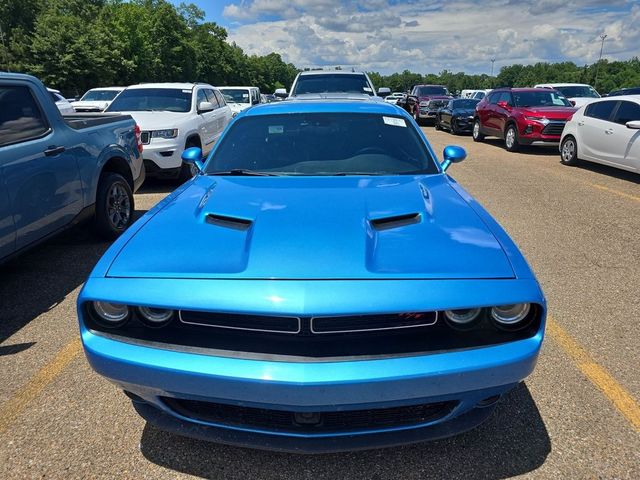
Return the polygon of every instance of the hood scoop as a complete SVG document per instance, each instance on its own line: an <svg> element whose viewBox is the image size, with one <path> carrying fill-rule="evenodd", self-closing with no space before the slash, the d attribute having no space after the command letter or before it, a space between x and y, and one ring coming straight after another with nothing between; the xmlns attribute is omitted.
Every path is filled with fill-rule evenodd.
<svg viewBox="0 0 640 480"><path fill-rule="evenodd" d="M370 220L372 226L376 231L381 231L398 228L409 225L420 223L421 219L421 215L418 213L409 213L411 214L406 214L387 217Z"/></svg>
<svg viewBox="0 0 640 480"><path fill-rule="evenodd" d="M206 215L205 221L209 224L231 229L244 231L248 230L251 226L253 222L250 220L242 218L226 216L211 213Z"/></svg>

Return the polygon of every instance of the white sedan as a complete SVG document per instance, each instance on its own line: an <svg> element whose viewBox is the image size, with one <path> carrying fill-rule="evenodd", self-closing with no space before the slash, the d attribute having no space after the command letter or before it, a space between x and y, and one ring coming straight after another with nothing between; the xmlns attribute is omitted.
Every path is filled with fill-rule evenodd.
<svg viewBox="0 0 640 480"><path fill-rule="evenodd" d="M640 173L640 95L629 95L595 100L574 113L572 117L566 124L562 134L560 146L561 163L568 165L574 165L581 160L596 162L626 170Z"/></svg>
<svg viewBox="0 0 640 480"><path fill-rule="evenodd" d="M405 96L405 94L400 92L395 92L385 97L384 100L385 102L393 104L397 104L397 101L401 99Z"/></svg>

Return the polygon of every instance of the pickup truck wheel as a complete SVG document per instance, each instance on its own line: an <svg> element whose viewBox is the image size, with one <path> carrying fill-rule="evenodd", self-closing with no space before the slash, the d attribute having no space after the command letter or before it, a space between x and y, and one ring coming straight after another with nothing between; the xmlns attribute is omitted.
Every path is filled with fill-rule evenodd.
<svg viewBox="0 0 640 480"><path fill-rule="evenodd" d="M472 136L474 141L479 142L483 141L485 137L481 132L480 129L480 121L481 120L477 119L474 122L474 124L472 132Z"/></svg>
<svg viewBox="0 0 640 480"><path fill-rule="evenodd" d="M505 147L507 151L514 152L519 150L519 146L516 127L513 125L509 125L506 130L505 135Z"/></svg>
<svg viewBox="0 0 640 480"><path fill-rule="evenodd" d="M119 174L111 172L107 172L100 177L96 195L95 221L95 228L98 234L103 237L109 239L115 239L129 227L133 220L134 204L133 194L129 185L125 179Z"/></svg>
<svg viewBox="0 0 640 480"><path fill-rule="evenodd" d="M561 145L561 163L570 166L574 166L578 164L579 160L577 156L577 144L575 139L571 136L566 136Z"/></svg>

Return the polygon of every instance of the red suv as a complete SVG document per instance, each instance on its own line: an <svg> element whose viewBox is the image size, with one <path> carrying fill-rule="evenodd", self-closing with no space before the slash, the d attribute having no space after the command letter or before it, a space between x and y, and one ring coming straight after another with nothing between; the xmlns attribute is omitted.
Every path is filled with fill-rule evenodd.
<svg viewBox="0 0 640 480"><path fill-rule="evenodd" d="M505 142L505 148L509 151L517 151L521 145L530 145L534 144L547 145L558 145L565 124L576 110L563 94L555 90L539 88L502 88L494 90L477 105L472 133L474 141L481 141L487 136L493 136L503 138Z"/></svg>

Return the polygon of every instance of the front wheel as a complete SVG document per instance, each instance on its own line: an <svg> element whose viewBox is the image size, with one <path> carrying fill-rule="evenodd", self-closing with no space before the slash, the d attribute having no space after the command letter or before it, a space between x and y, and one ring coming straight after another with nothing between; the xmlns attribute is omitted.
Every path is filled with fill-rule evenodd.
<svg viewBox="0 0 640 480"><path fill-rule="evenodd" d="M514 152L519 150L519 146L516 127L513 125L509 125L505 133L505 147L507 151Z"/></svg>
<svg viewBox="0 0 640 480"><path fill-rule="evenodd" d="M575 166L578 162L577 151L577 144L575 139L571 136L566 136L561 145L561 163L565 165L571 166Z"/></svg>
<svg viewBox="0 0 640 480"><path fill-rule="evenodd" d="M94 222L97 233L104 238L111 240L116 238L126 230L131 224L133 220L134 206L134 200L131 188L127 181L121 175L111 172L107 172L100 177L96 195L95 217Z"/></svg>
<svg viewBox="0 0 640 480"><path fill-rule="evenodd" d="M450 120L450 132L454 135L458 135L459 133L459 131L456 123L455 118L452 117Z"/></svg>
<svg viewBox="0 0 640 480"><path fill-rule="evenodd" d="M436 117L434 126L435 130L439 130L438 131L442 130L442 126L440 122L439 117Z"/></svg>
<svg viewBox="0 0 640 480"><path fill-rule="evenodd" d="M485 137L481 132L480 129L480 120L476 119L473 126L472 135L474 141L479 142L483 141Z"/></svg>

